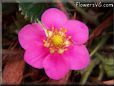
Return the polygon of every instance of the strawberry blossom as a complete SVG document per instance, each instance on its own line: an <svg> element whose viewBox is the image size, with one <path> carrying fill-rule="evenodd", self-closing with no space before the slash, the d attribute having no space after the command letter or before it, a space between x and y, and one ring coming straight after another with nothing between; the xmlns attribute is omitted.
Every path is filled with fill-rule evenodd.
<svg viewBox="0 0 114 86"><path fill-rule="evenodd" d="M40 69L44 68L45 72L46 72L47 76L53 79L58 80L62 78L67 74L69 70L79 70L83 69L87 67L90 61L88 50L84 44L87 42L89 33L88 28L85 24L80 21L76 20L70 20L65 14L65 13L60 10L56 8L50 8L43 13L41 17L41 21L43 25L43 27L41 24L37 23L28 24L21 29L18 34L18 37L20 44L25 51L24 58L25 62L32 66L32 67ZM46 29L43 28L45 27Z"/></svg>

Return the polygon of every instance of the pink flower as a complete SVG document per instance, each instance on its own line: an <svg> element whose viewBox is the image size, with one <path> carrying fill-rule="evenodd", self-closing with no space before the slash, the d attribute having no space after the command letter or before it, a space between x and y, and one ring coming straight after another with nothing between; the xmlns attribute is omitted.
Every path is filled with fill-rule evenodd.
<svg viewBox="0 0 114 86"><path fill-rule="evenodd" d="M37 23L29 24L23 27L19 33L18 35L19 41L22 47L25 50L24 59L28 64L35 68L42 69L43 67L45 71L48 76L49 77L56 80L63 78L68 72L70 70L80 70L86 68L88 65L90 60L88 51L85 45L83 44L87 42L89 33L88 28L85 24L80 21L76 20L69 20L65 14L61 11L59 9L53 8L49 8L51 9L46 10L41 17L41 21L46 28L45 31L42 26L42 25Z"/></svg>

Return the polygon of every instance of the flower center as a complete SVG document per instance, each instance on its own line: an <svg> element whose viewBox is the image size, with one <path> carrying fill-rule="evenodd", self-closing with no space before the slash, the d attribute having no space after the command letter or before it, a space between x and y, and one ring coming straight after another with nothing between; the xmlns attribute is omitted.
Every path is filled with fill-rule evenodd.
<svg viewBox="0 0 114 86"><path fill-rule="evenodd" d="M62 35L61 37L58 33L58 35L54 35L51 40L52 40L52 43L56 46L61 46L63 42L63 40Z"/></svg>
<svg viewBox="0 0 114 86"><path fill-rule="evenodd" d="M43 40L44 44L44 47L46 47L50 49L50 53L58 52L60 54L64 53L64 51L66 51L68 47L72 44L71 40L71 36L67 36L66 33L66 29L62 28L59 30L58 30L53 27L52 28L51 30L46 30L46 34L47 38L46 40Z"/></svg>

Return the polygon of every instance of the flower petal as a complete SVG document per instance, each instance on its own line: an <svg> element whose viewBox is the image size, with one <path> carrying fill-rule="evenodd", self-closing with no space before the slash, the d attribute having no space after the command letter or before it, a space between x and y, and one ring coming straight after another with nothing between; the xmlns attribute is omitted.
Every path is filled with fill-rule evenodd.
<svg viewBox="0 0 114 86"><path fill-rule="evenodd" d="M77 20L70 20L68 21L67 21L63 27L67 29L68 31L67 30L68 35L71 35L73 40L75 44L85 44L83 43L87 42L89 34L88 27L83 23Z"/></svg>
<svg viewBox="0 0 114 86"><path fill-rule="evenodd" d="M62 57L61 55L57 54L51 54L47 56L43 62L43 64L46 74L51 78L57 80L62 78L67 74L69 69L68 65Z"/></svg>
<svg viewBox="0 0 114 86"><path fill-rule="evenodd" d="M43 68L43 64L42 66L44 58L48 55L49 51L48 49L42 46L37 45L39 46L34 45L36 46L30 48L27 50L26 51L24 55L24 58L25 62L26 62L33 67L41 69L39 68Z"/></svg>
<svg viewBox="0 0 114 86"><path fill-rule="evenodd" d="M70 47L68 51L63 54L65 55L63 55L66 60L70 65L70 68L73 70L80 70L88 66L89 62L90 62L90 58L88 57L90 57L87 49L85 46L86 45L79 45L81 46L76 46Z"/></svg>
<svg viewBox="0 0 114 86"><path fill-rule="evenodd" d="M45 37L45 34L41 26L37 23L32 23L34 24L29 24L25 26L19 31L18 36L19 41L21 45L24 49L28 49L28 48L37 44L43 45L42 44L42 39L46 38Z"/></svg>
<svg viewBox="0 0 114 86"><path fill-rule="evenodd" d="M60 10L56 8L51 8L47 10L42 14L41 19L42 23L49 29L53 26L58 29L67 21L67 17L64 12L63 12Z"/></svg>

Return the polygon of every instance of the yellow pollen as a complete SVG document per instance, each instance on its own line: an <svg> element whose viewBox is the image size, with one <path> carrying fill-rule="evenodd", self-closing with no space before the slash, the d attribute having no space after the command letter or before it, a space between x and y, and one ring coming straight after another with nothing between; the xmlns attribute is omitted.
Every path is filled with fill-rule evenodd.
<svg viewBox="0 0 114 86"><path fill-rule="evenodd" d="M63 39L62 36L58 35L54 35L51 40L52 40L52 43L56 46L61 45L63 43Z"/></svg>
<svg viewBox="0 0 114 86"><path fill-rule="evenodd" d="M66 50L67 52L67 48L72 44L71 37L72 36L67 36L66 31L67 33L67 30L63 28L60 28L60 30L58 30L53 27L52 26L52 30L46 30L46 35L47 39L45 40L43 40L44 46L45 47L49 48L51 54L52 54L56 52L60 54L63 54Z"/></svg>

